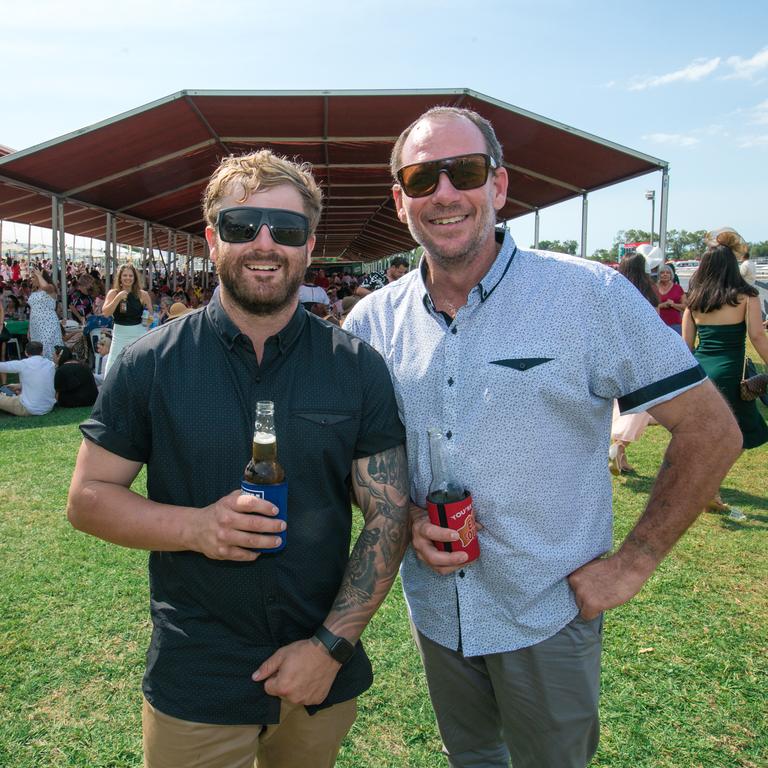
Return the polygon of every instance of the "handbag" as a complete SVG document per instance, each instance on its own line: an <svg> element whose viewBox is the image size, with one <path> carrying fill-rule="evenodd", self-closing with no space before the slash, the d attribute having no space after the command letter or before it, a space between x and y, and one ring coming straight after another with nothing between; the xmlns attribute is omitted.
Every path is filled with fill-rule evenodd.
<svg viewBox="0 0 768 768"><path fill-rule="evenodd" d="M753 361L745 355L743 374L740 384L740 395L742 400L747 401L753 401L758 398L766 405L768 405L768 374L762 373L758 373L757 369Z"/></svg>
<svg viewBox="0 0 768 768"><path fill-rule="evenodd" d="M758 373L755 363L746 355L746 342L742 379L740 383L740 396L742 400L750 402L759 398L766 405L768 405L768 374L762 373ZM748 318L747 321L747 337L748 335Z"/></svg>

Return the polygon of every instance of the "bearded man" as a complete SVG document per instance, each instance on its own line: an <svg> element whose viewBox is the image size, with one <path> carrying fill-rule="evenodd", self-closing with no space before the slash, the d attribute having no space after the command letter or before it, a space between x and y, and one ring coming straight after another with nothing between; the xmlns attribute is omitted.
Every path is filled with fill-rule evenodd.
<svg viewBox="0 0 768 768"><path fill-rule="evenodd" d="M408 539L407 480L404 439L386 366L380 356L363 342L306 312L298 303L298 290L310 260L321 210L321 192L308 169L266 151L224 159L210 180L203 201L207 238L221 281L209 305L154 330L126 349L105 383L90 419L80 426L84 436L70 490L68 514L74 527L119 545L149 550L150 589L153 630L143 688L144 764L150 768L191 765L219 768L283 768L330 767L355 716L355 698L372 684L371 666L358 638L391 586ZM250 455L256 402L274 401L278 456L289 485L286 526L271 503L237 491ZM351 556L350 483L366 520ZM147 465L147 499L129 490L143 463ZM288 538L284 550L268 552L280 544L283 530Z"/></svg>

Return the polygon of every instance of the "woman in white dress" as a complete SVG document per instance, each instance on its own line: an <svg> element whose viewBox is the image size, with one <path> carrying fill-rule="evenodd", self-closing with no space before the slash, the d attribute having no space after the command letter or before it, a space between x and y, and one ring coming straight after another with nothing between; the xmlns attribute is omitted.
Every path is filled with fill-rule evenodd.
<svg viewBox="0 0 768 768"><path fill-rule="evenodd" d="M107 294L101 312L104 316L112 316L114 320L112 342L104 370L105 376L123 348L137 339L147 331L142 322L142 314L145 308L152 313L151 300L147 291L141 289L138 272L132 264L125 264L118 269L113 287Z"/></svg>
<svg viewBox="0 0 768 768"><path fill-rule="evenodd" d="M33 289L27 300L30 311L28 337L29 341L39 341L43 346L43 355L53 361L55 346L63 346L61 326L56 311L56 290L49 280L49 276L40 270L34 269L30 281Z"/></svg>

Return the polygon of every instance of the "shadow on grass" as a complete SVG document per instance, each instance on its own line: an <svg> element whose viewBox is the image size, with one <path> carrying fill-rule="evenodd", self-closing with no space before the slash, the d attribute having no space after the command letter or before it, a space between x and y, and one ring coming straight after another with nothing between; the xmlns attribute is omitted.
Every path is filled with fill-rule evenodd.
<svg viewBox="0 0 768 768"><path fill-rule="evenodd" d="M56 408L51 413L41 416L30 416L20 417L0 412L0 431L18 431L45 428L53 426L74 425L80 424L90 416L91 407L75 408Z"/></svg>

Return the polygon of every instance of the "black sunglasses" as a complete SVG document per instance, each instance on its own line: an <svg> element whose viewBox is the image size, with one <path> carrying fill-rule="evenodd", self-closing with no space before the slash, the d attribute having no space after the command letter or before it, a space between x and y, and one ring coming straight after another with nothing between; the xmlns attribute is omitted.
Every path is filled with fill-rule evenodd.
<svg viewBox="0 0 768 768"><path fill-rule="evenodd" d="M464 191L479 188L486 183L489 170L498 168L496 161L490 156L480 153L474 153L431 161L406 165L397 171L397 179L404 193L409 197L415 198L427 196L433 193L438 185L440 173L446 172L455 189Z"/></svg>
<svg viewBox="0 0 768 768"><path fill-rule="evenodd" d="M280 245L297 247L305 245L309 235L309 219L304 215L294 211L279 209L251 207L232 207L219 211L216 222L216 227L222 240L229 243L246 243L254 240L264 224L268 226L273 242Z"/></svg>

